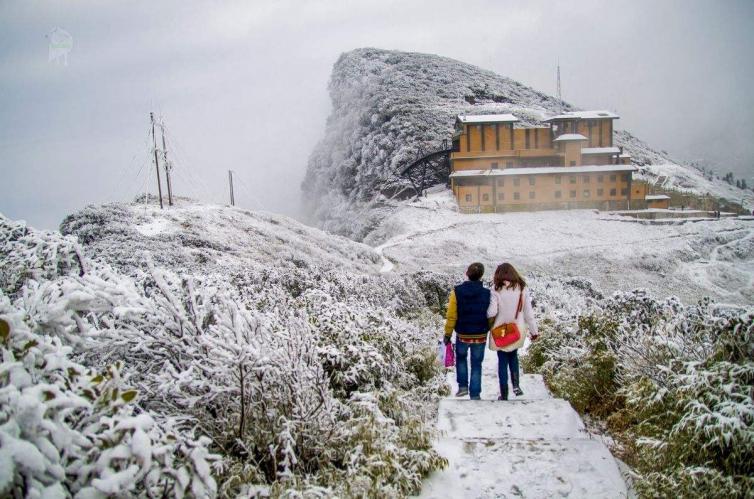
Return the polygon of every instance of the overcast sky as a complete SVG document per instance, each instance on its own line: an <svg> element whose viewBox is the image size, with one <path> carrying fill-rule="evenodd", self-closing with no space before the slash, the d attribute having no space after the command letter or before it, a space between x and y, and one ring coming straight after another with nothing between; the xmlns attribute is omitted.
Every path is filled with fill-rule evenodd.
<svg viewBox="0 0 754 499"><path fill-rule="evenodd" d="M322 135L330 104L326 87L331 68L341 52L364 46L434 53L470 62L554 95L556 59L560 58L564 99L583 108L608 108L621 114L619 126L681 159L708 158L750 180L754 172L754 57L754 3L750 1L504 1L241 1L237 2L169 1L129 2L0 0L0 213L41 228L56 228L65 214L91 203L130 199L156 184L149 154L148 115L151 110L165 117L171 153L176 160L175 192L209 201L227 203L227 169L235 170L237 205L297 215L301 182L310 151ZM57 27L71 34L74 43L66 65L48 61L49 34Z"/></svg>

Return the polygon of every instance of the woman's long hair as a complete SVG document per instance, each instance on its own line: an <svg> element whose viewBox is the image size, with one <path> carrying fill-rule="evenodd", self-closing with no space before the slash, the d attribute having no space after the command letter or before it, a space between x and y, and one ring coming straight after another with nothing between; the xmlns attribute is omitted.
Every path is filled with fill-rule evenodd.
<svg viewBox="0 0 754 499"><path fill-rule="evenodd" d="M498 266L496 269L493 280L495 290L499 291L505 287L507 289L513 289L517 287L522 290L527 286L525 281L511 264L506 262Z"/></svg>

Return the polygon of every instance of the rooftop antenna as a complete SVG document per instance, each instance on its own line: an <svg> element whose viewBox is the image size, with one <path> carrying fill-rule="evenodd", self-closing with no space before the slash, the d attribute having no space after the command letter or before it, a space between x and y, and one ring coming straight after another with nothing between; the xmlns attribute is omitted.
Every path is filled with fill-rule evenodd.
<svg viewBox="0 0 754 499"><path fill-rule="evenodd" d="M558 100L562 102L561 78L560 73L560 68L559 59L558 57L557 64L556 76L557 82L557 96Z"/></svg>

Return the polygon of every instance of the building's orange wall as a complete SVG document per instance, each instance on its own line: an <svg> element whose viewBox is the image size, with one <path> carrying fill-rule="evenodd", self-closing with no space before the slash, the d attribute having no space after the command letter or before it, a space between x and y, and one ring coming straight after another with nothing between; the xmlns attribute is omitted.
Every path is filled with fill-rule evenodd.
<svg viewBox="0 0 754 499"><path fill-rule="evenodd" d="M648 200L647 203L647 208L654 209L669 209L669 204L670 200L668 199L664 199L662 200Z"/></svg>
<svg viewBox="0 0 754 499"><path fill-rule="evenodd" d="M608 165L614 163L613 157L609 154L589 154L587 155L582 155L582 165Z"/></svg>
<svg viewBox="0 0 754 499"><path fill-rule="evenodd" d="M631 189L631 200L644 200L647 194L648 187L646 183L641 181L633 181Z"/></svg>
<svg viewBox="0 0 754 499"><path fill-rule="evenodd" d="M581 150L583 142L579 141L567 141L564 146L565 152L565 166L581 166Z"/></svg>
<svg viewBox="0 0 754 499"><path fill-rule="evenodd" d="M559 203L593 201L626 200L629 196L625 190L628 188L627 173L583 173L579 174L569 173L565 167L563 174L493 176L462 180L470 185L458 186L458 201L460 207L491 206L494 202L497 206L534 204L541 203ZM495 190L497 197L493 199L492 181L496 183ZM482 198L485 193L489 195L489 201L483 202ZM465 194L471 194L471 202L465 201ZM530 185L530 178L534 178L534 185ZM534 197L530 199L530 192L535 192ZM560 190L561 198L555 197ZM560 177L560 184L555 180ZM573 190L575 197L570 197ZM515 199L517 192L519 199Z"/></svg>
<svg viewBox="0 0 754 499"><path fill-rule="evenodd" d="M602 139L603 147L613 147L613 141L612 139L613 135L613 120L607 119L609 120L604 120L603 127L603 134Z"/></svg>

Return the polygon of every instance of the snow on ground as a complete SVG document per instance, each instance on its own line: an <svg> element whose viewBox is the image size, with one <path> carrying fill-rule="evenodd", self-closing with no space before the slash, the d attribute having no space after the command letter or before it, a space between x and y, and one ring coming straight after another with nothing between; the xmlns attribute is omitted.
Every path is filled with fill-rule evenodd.
<svg viewBox="0 0 754 499"><path fill-rule="evenodd" d="M529 275L545 275L551 277L582 277L591 280L604 292L645 288L657 296L675 295L689 304L707 295L723 303L754 304L754 224L751 220L732 218L665 225L628 224L624 217L591 210L548 211L494 214L459 214L450 191L442 190L409 204L384 220L368 242L381 243L381 254L399 268L443 270L457 273L460 279L467 265L476 259L491 267L508 260Z"/></svg>
<svg viewBox="0 0 754 499"><path fill-rule="evenodd" d="M521 497L533 498L576 497L622 498L628 495L618 464L602 441L591 436L576 412L566 400L551 398L540 375L523 375L521 382L524 396L506 401L498 401L497 360L492 352L486 351L483 366L482 402L448 397L440 402L438 425L441 434L436 447L450 461L447 469L434 473L426 480L420 497L429 498L454 497L476 498ZM454 372L448 372L448 381L454 393L457 387Z"/></svg>

